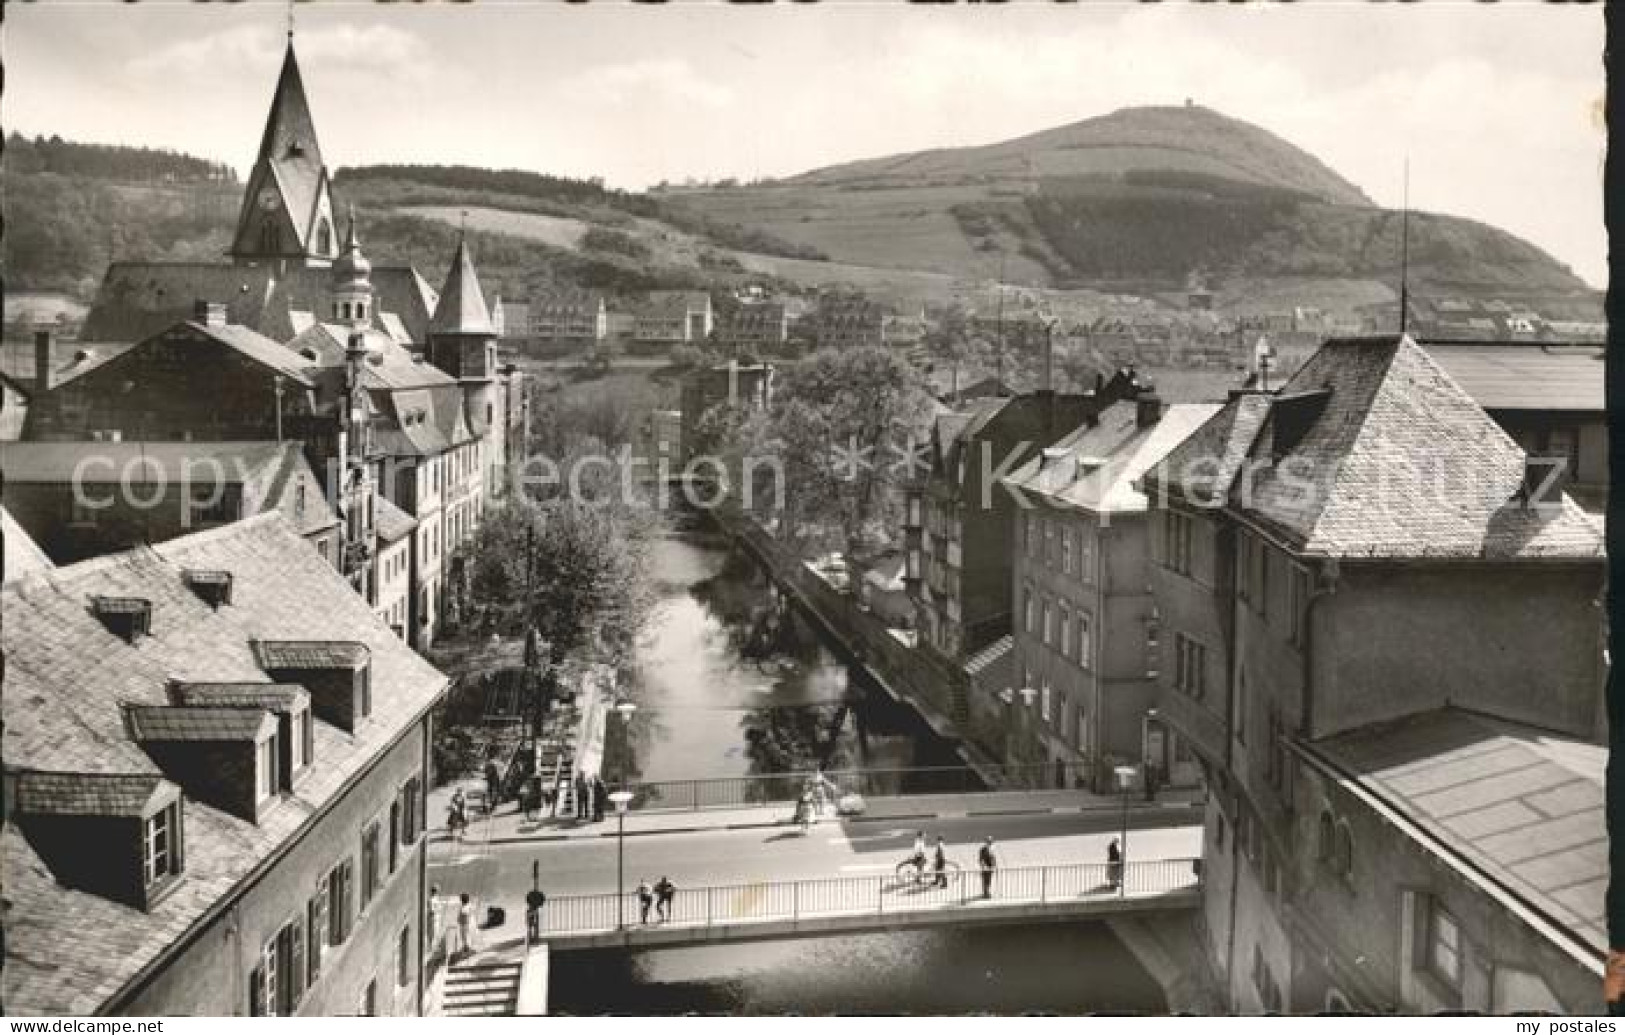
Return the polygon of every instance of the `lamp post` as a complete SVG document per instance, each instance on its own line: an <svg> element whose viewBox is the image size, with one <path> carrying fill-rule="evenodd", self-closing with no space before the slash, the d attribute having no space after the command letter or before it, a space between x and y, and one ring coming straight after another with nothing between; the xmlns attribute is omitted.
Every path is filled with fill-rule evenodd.
<svg viewBox="0 0 1625 1035"><path fill-rule="evenodd" d="M624 820L628 805L634 796L630 792L623 789L611 793L609 797L615 807L617 816L617 883L616 887L617 909L617 930L624 930Z"/></svg>
<svg viewBox="0 0 1625 1035"><path fill-rule="evenodd" d="M1122 801L1120 841L1120 863L1121 871L1118 887L1120 895L1126 895L1126 882L1128 859L1128 804L1136 773L1135 767L1131 765L1115 766L1114 773Z"/></svg>

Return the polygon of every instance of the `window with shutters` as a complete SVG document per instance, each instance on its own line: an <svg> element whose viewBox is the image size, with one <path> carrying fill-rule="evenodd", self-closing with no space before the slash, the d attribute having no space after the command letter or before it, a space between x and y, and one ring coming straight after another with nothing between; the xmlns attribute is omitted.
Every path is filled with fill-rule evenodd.
<svg viewBox="0 0 1625 1035"><path fill-rule="evenodd" d="M401 827L401 802L397 800L391 804L389 815L389 831L387 855L389 873L393 874L398 867Z"/></svg>
<svg viewBox="0 0 1625 1035"><path fill-rule="evenodd" d="M1044 722L1048 723L1051 718L1051 687L1046 679L1042 687L1041 694L1041 717Z"/></svg>
<svg viewBox="0 0 1625 1035"><path fill-rule="evenodd" d="M414 776L405 784L405 829L404 840L409 844L415 844L419 838L424 827L424 812L425 806L422 796L422 785L419 777Z"/></svg>
<svg viewBox="0 0 1625 1035"><path fill-rule="evenodd" d="M1063 656L1071 657L1073 647L1072 636L1071 613L1070 606L1063 600L1059 605L1059 649Z"/></svg>
<svg viewBox="0 0 1625 1035"><path fill-rule="evenodd" d="M306 989L304 918L297 918L281 928L262 948L259 967L251 983L255 1000L250 1011L259 1016L290 1016L296 1010Z"/></svg>
<svg viewBox="0 0 1625 1035"><path fill-rule="evenodd" d="M359 906L359 911L364 912L379 888L379 824L375 820L364 829L361 842L361 888Z"/></svg>
<svg viewBox="0 0 1625 1035"><path fill-rule="evenodd" d="M1077 657L1081 667L1092 670L1092 616L1081 610L1076 613L1077 641Z"/></svg>
<svg viewBox="0 0 1625 1035"><path fill-rule="evenodd" d="M1071 575L1073 566L1073 549L1074 545L1073 536L1070 530L1064 529L1061 535L1061 569L1063 575Z"/></svg>
<svg viewBox="0 0 1625 1035"><path fill-rule="evenodd" d="M264 741L259 743L256 748L256 800L262 802L280 792L279 760L277 736L273 734Z"/></svg>
<svg viewBox="0 0 1625 1035"><path fill-rule="evenodd" d="M1046 646L1053 645L1054 641L1053 613L1050 601L1046 597L1042 604L1042 639Z"/></svg>
<svg viewBox="0 0 1625 1035"><path fill-rule="evenodd" d="M328 925L329 895L329 878L325 875L317 883L315 892L307 905L308 983L313 986L320 976L322 963L330 936Z"/></svg>
<svg viewBox="0 0 1625 1035"><path fill-rule="evenodd" d="M396 984L403 987L410 983L412 970L411 961L411 949L410 926L406 925L401 928L398 935L396 959L397 963Z"/></svg>
<svg viewBox="0 0 1625 1035"><path fill-rule="evenodd" d="M353 859L345 859L329 873L329 909L328 922L330 933L329 945L340 946L348 939L353 918L354 891L353 887L354 873Z"/></svg>
<svg viewBox="0 0 1625 1035"><path fill-rule="evenodd" d="M1024 627L1026 632L1032 635L1036 630L1036 610L1034 597L1031 589L1027 587L1024 591Z"/></svg>
<svg viewBox="0 0 1625 1035"><path fill-rule="evenodd" d="M1163 514L1163 562L1165 566L1177 573L1189 575L1192 569L1193 539L1193 528L1191 519L1186 515L1169 511Z"/></svg>

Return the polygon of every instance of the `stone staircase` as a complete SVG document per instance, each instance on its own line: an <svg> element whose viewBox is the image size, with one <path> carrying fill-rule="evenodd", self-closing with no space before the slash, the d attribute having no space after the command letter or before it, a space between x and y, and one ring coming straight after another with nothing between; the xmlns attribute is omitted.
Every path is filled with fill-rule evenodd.
<svg viewBox="0 0 1625 1035"><path fill-rule="evenodd" d="M521 961L486 960L452 965L447 974L444 988L442 1014L446 1016L514 1016L517 1011L522 968Z"/></svg>

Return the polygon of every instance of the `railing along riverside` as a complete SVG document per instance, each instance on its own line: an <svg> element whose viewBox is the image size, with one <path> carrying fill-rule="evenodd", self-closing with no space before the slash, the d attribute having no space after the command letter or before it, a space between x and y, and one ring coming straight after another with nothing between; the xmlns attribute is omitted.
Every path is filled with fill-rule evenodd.
<svg viewBox="0 0 1625 1035"><path fill-rule="evenodd" d="M1085 789L1091 768L1086 764L1069 765L1037 764L988 767L979 770L966 766L954 766L828 771L822 775L835 786L835 797L854 793L866 797L944 793L976 793L1005 790ZM645 782L628 786L634 796L629 808L647 810L692 810L775 803L794 804L814 772L800 771L780 774ZM984 777L984 773L995 778L991 786Z"/></svg>
<svg viewBox="0 0 1625 1035"><path fill-rule="evenodd" d="M793 921L826 917L888 915L919 911L973 908L978 904L1041 905L1129 899L1150 901L1200 886L1199 859L1180 858L1128 862L1121 881L1114 881L1112 864L1095 863L995 869L986 897L980 870L950 868L939 883L929 868L921 881L892 874L678 888L662 920L657 909L651 906L646 921L636 893L550 897L543 908L541 932L546 935L595 934L649 926L703 928L753 921Z"/></svg>

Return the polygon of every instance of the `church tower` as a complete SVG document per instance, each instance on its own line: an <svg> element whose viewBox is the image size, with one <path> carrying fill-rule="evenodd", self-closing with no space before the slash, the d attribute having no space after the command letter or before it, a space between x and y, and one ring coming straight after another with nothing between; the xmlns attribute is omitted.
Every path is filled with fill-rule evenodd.
<svg viewBox="0 0 1625 1035"><path fill-rule="evenodd" d="M323 162L290 36L256 162L250 175L230 254L239 264L289 263L326 267L338 254L328 173Z"/></svg>
<svg viewBox="0 0 1625 1035"><path fill-rule="evenodd" d="M426 352L429 362L459 381L463 391L465 415L470 432L485 439L481 467L482 471L491 466L493 459L505 456L506 419L495 413L496 396L497 334L483 295L464 233L460 235L455 253L430 324Z"/></svg>

